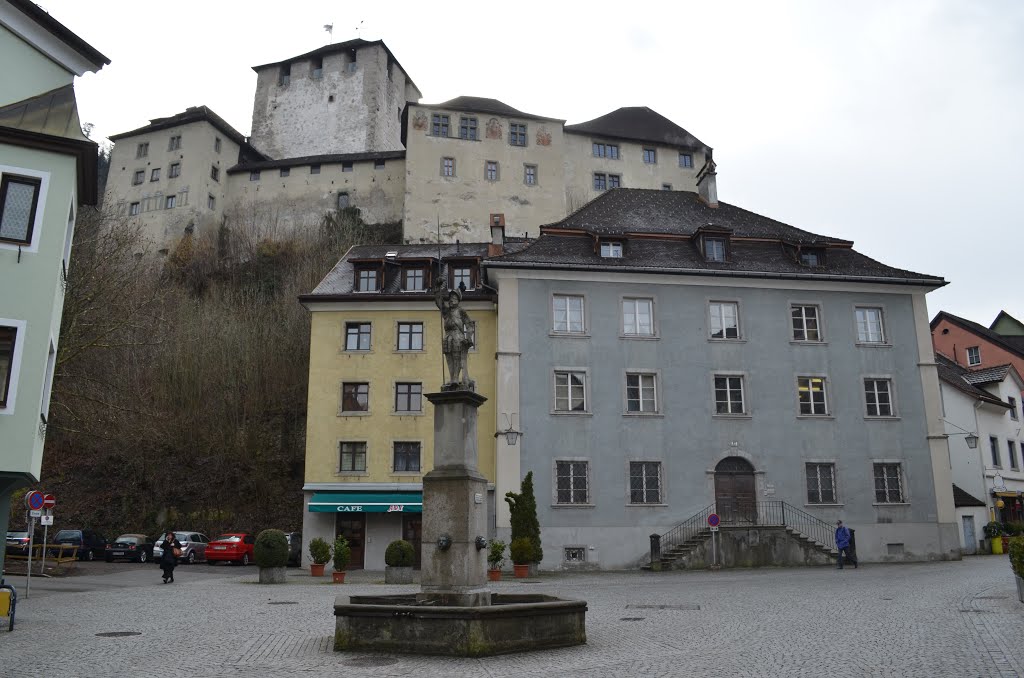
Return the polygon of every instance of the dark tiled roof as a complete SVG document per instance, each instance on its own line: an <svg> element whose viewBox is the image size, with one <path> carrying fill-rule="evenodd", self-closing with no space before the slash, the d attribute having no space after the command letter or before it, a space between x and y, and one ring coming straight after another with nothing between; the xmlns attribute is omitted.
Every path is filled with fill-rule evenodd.
<svg viewBox="0 0 1024 678"><path fill-rule="evenodd" d="M1004 402L999 398L976 386L965 378L970 372L942 354L935 353L938 375L941 380L971 397L991 404L1003 406L1009 408L1009 404Z"/></svg>
<svg viewBox="0 0 1024 678"><path fill-rule="evenodd" d="M615 189L605 193L562 221L542 227L542 237L521 251L489 259L489 266L604 269L608 270L767 277L869 280L941 286L946 282L939 278L887 266L853 250L849 241L817 235L724 203L717 210L702 203L696 193L635 189ZM719 263L706 261L697 248L692 236L710 224L730 231L730 261ZM623 237L625 244L622 258L601 258L594 245L594 236ZM796 246L826 247L825 265L820 267L802 266L796 256Z"/></svg>
<svg viewBox="0 0 1024 678"><path fill-rule="evenodd" d="M441 270L442 275L448 274L446 260L461 258L486 258L489 245L485 243L456 243L439 245L435 244L386 245L360 245L352 247L310 294L300 296L301 301L320 301L344 298L368 301L388 295L399 295L404 299L422 298L429 301L433 296L428 292L414 293L400 291L400 276L385 274L384 287L380 293L354 293L354 261L365 260L383 260L397 263L410 260L438 259L439 253L443 264ZM494 299L495 291L487 286L466 292L465 299ZM516 238L506 239L505 251L520 249L526 245L526 241ZM385 259L388 252L397 252L397 258Z"/></svg>
<svg viewBox="0 0 1024 678"><path fill-rule="evenodd" d="M1006 364L1007 365L995 366L976 370L972 370L962 376L965 380L974 385L998 382L1003 381L1009 373L1012 365Z"/></svg>
<svg viewBox="0 0 1024 678"><path fill-rule="evenodd" d="M624 107L592 120L564 127L564 132L599 136L654 143L696 150L712 150L708 146L681 127L667 118L647 107Z"/></svg>
<svg viewBox="0 0 1024 678"><path fill-rule="evenodd" d="M264 154L260 153L248 143L247 139L207 106L203 105L188 108L184 111L169 117L152 119L149 124L131 131L114 135L108 138L112 141L192 123L206 121L245 150L247 155L255 154L256 157L265 158Z"/></svg>
<svg viewBox="0 0 1024 678"><path fill-rule="evenodd" d="M460 96L445 102L434 104L415 104L422 107L445 109L457 111L481 113L511 118L532 119L556 122L565 122L560 119L541 116L524 112L514 108L496 99L470 96Z"/></svg>
<svg viewBox="0 0 1024 678"><path fill-rule="evenodd" d="M954 503L955 507L982 507L986 506L985 502L976 498L955 484L951 485L953 489Z"/></svg>
<svg viewBox="0 0 1024 678"><path fill-rule="evenodd" d="M246 171L290 167L314 164L325 164L374 160L405 159L406 151L387 151L385 152L372 152L341 154L329 154L280 159L249 162L242 162L228 169L227 173L231 174Z"/></svg>
<svg viewBox="0 0 1024 678"><path fill-rule="evenodd" d="M12 5L47 31L62 41L73 49L92 64L97 70L110 63L110 59L105 56L62 24L56 20L47 12L33 2L26 0L10 0Z"/></svg>
<svg viewBox="0 0 1024 678"><path fill-rule="evenodd" d="M405 73L407 82L416 87L408 73L401 65L387 46L382 40L369 41L358 38L338 43L332 43L303 54L278 61L251 67L253 71L257 71L291 62L296 62L354 49L370 46L378 45L382 47L394 63Z"/></svg>
<svg viewBox="0 0 1024 678"><path fill-rule="evenodd" d="M1024 359L1024 337L1017 337L1000 335L987 327L944 311L939 311L929 324L932 330L944 319L989 341L1004 348Z"/></svg>

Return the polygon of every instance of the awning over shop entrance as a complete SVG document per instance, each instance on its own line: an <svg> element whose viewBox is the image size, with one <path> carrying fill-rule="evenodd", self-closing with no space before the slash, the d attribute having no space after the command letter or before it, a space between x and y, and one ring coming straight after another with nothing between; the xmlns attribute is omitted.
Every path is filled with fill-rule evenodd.
<svg viewBox="0 0 1024 678"><path fill-rule="evenodd" d="M388 513L393 512L422 513L422 492L378 493L344 492L319 492L314 494L309 503L309 512L381 512Z"/></svg>

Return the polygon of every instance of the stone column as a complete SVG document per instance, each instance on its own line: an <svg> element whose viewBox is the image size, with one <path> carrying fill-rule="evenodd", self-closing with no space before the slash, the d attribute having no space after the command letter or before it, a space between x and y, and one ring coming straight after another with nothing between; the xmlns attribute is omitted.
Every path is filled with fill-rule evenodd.
<svg viewBox="0 0 1024 678"><path fill-rule="evenodd" d="M477 409L488 399L472 391L454 390L425 395L434 407L434 469L423 476L423 518L421 580L421 592L416 598L422 603L447 606L477 606L490 604L490 593L486 585L486 549L478 549L476 539L487 535L486 479L477 468ZM451 545L442 549L440 542L447 537Z"/></svg>

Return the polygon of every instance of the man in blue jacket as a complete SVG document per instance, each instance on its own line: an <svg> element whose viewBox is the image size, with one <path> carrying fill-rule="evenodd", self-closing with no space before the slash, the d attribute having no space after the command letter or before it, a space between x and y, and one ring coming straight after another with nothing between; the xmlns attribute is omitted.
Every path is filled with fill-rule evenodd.
<svg viewBox="0 0 1024 678"><path fill-rule="evenodd" d="M843 569L844 563L844 554L853 563L855 570L858 566L856 558L850 548L851 532L839 519L835 533L836 547L838 551L838 569Z"/></svg>

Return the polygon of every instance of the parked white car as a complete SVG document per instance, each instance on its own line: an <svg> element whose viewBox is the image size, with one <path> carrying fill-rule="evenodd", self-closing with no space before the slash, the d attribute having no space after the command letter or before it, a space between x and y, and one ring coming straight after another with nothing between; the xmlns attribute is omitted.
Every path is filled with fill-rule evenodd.
<svg viewBox="0 0 1024 678"><path fill-rule="evenodd" d="M174 534L179 542L181 543L182 555L178 562L193 564L196 562L206 560L206 551L207 545L210 540L203 533L176 531ZM164 541L163 536L155 542L155 546L153 552L153 559L158 564L163 555L163 550L162 546Z"/></svg>

